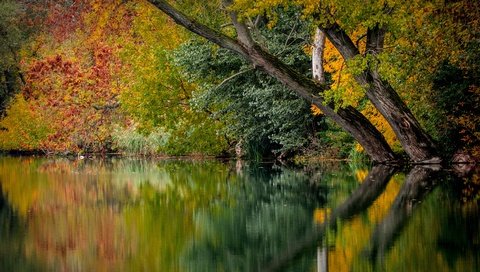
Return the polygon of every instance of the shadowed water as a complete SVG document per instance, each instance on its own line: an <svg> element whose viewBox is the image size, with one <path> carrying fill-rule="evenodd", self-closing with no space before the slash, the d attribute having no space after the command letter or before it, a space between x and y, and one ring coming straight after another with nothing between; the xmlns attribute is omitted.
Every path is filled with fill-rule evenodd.
<svg viewBox="0 0 480 272"><path fill-rule="evenodd" d="M274 165L211 161L157 161L126 159L82 160L24 157L0 157L0 271L475 271L480 267L479 168L467 173L418 166L401 173L389 166L372 167L338 164L323 165L314 170L294 170Z"/></svg>

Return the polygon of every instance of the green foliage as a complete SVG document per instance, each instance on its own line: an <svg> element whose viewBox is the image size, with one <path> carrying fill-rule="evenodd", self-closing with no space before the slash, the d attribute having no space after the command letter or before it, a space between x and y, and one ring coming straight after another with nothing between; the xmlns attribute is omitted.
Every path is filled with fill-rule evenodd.
<svg viewBox="0 0 480 272"><path fill-rule="evenodd" d="M200 113L191 116L192 120L186 120L184 115L176 125L168 130L162 127L158 127L151 131L140 130L133 126L125 128L117 127L112 133L113 149L126 154L157 155L175 155L179 156L186 155L204 155L215 156L222 155L227 148L226 139L218 133L221 129L218 122L211 121L205 114Z"/></svg>
<svg viewBox="0 0 480 272"><path fill-rule="evenodd" d="M325 153L326 157L340 157L344 158L349 156L350 152L354 149L354 140L348 133L344 131L329 119L325 119L321 124L321 130L318 132L319 136L320 146L327 146L331 148Z"/></svg>
<svg viewBox="0 0 480 272"><path fill-rule="evenodd" d="M21 23L22 8L23 8L21 4L15 1L5 0L1 0L0 3L0 55L1 59L0 64L0 72L12 66L16 66L18 60L16 55L26 38L25 26Z"/></svg>
<svg viewBox="0 0 480 272"><path fill-rule="evenodd" d="M471 48L470 54L465 61L470 62L466 69L462 69L447 62L443 63L438 69L433 77L433 89L435 92L434 102L439 110L442 114L438 117L441 121L437 127L437 131L440 143L444 151L451 154L460 149L469 149L476 153L480 145L480 121L478 117L480 114L480 76L478 69L480 62L477 46Z"/></svg>
<svg viewBox="0 0 480 272"><path fill-rule="evenodd" d="M13 95L19 91L21 81L19 67L18 69L20 58L19 60L18 52L28 36L26 31L27 27L21 20L23 16L22 8L23 8L22 4L14 1L6 0L1 0L0 3L0 113L3 114L10 99Z"/></svg>
<svg viewBox="0 0 480 272"><path fill-rule="evenodd" d="M166 138L166 133L160 129L152 132L147 135L144 135L137 131L135 127L131 127L124 129L120 127L116 127L112 133L113 148L123 153L130 154L152 155L157 154L161 146L165 144Z"/></svg>
<svg viewBox="0 0 480 272"><path fill-rule="evenodd" d="M276 153L297 151L300 147L308 145L308 140L314 131L314 127L316 122L310 112L310 105L295 95L280 83L260 71L254 71L251 66L229 51L198 41L192 40L175 52L176 62L183 67L184 71L189 77L190 81L195 82L200 86L202 91L193 92L193 102L199 109L205 109L214 113L214 117L221 120L226 124L226 134L240 142L248 156L268 155L272 152ZM305 74L309 73L309 58L303 50L308 43L309 31L307 22L298 20L299 12L291 11L279 12L279 19L274 29L268 29L266 21L261 22L258 31L254 33L255 39L286 63L295 67Z"/></svg>
<svg viewBox="0 0 480 272"><path fill-rule="evenodd" d="M135 128L125 128L129 132L125 138L127 145L121 144L117 146L132 146L126 150L138 150L146 146L148 153L158 153L172 155L189 155L194 154L219 155L227 149L226 140L217 131L221 130L221 123L212 119L204 112L194 109L190 104L190 99L195 86L187 82L179 69L172 64L171 50L177 47L185 38L185 34L176 27L156 10L137 3L136 9L141 15L135 18L132 29L134 40L124 45L122 52L122 57L125 62L132 66L130 73L125 73L122 79L126 84L120 95L120 100L124 112L133 118L136 124ZM165 30L159 34L157 29L160 25ZM118 139L123 138L119 135Z"/></svg>
<svg viewBox="0 0 480 272"><path fill-rule="evenodd" d="M189 117L192 119L185 119L179 122L174 128L170 130L170 134L169 141L160 150L168 154L175 155L183 155L187 154L194 155L205 155L216 156L221 155L226 151L227 147L226 138L221 133L223 125L209 118L205 113L198 112Z"/></svg>

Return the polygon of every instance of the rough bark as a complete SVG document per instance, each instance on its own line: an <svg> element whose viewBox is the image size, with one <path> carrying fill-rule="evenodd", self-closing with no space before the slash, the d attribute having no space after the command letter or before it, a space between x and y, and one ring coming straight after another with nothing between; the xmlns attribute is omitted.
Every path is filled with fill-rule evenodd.
<svg viewBox="0 0 480 272"><path fill-rule="evenodd" d="M376 71L366 70L362 74L355 77L356 81L365 88L367 97L389 123L396 135L405 151L414 162L421 163L439 163L441 160L437 153L435 145L429 135L423 130L418 122L409 109L390 84L386 81L381 79L380 75ZM350 38L336 23L323 29L328 38L340 53L345 60L349 60L361 53ZM385 34L384 30L376 27L368 31L367 36L367 49L375 55L383 49L383 41Z"/></svg>
<svg viewBox="0 0 480 272"><path fill-rule="evenodd" d="M372 54L376 55L382 52L383 50L386 31L384 28L380 28L378 25L374 27L367 30L366 55L367 54Z"/></svg>
<svg viewBox="0 0 480 272"><path fill-rule="evenodd" d="M256 44L251 37L247 27L238 21L235 13L230 13L232 22L237 30L238 41L233 39L207 27L195 21L174 8L164 0L148 0L153 4L173 19L176 23L222 47L228 49L241 55L254 64L255 67L261 69L287 86L300 97L320 108L326 116L331 118L345 130L349 132L363 147L372 160L379 162L387 162L395 160L394 154L381 133L359 112L353 107L340 108L336 113L334 110L334 105L325 105L324 100L318 94L325 90L325 86L316 83L306 77L301 75ZM228 5L228 1L224 4Z"/></svg>

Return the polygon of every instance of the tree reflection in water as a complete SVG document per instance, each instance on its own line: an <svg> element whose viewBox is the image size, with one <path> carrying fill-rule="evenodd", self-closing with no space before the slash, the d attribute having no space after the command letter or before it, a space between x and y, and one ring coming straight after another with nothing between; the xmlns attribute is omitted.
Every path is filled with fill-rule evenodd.
<svg viewBox="0 0 480 272"><path fill-rule="evenodd" d="M0 161L0 271L50 270L77 271L278 271L471 271L480 266L480 230L478 202L479 171L463 175L461 181L453 177L446 179L440 171L426 167L414 167L407 176L389 166L377 165L368 172L364 166L334 165L310 172L269 165L248 165L244 167L215 161L148 161L123 159L72 161L61 159L16 158L2 157Z"/></svg>
<svg viewBox="0 0 480 272"><path fill-rule="evenodd" d="M382 261L389 248L392 246L395 240L407 223L410 216L411 216L417 205L419 205L438 183L438 180L434 177L432 175L441 169L437 166L415 166L409 173L403 186L398 194L385 219L376 227L372 237L371 246L367 251L367 255L371 258L373 263L378 260Z"/></svg>

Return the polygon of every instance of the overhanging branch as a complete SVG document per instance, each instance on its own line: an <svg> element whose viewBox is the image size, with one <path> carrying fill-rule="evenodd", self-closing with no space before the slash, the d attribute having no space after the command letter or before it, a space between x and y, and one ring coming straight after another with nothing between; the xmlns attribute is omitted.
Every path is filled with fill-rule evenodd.
<svg viewBox="0 0 480 272"><path fill-rule="evenodd" d="M244 48L235 40L221 33L202 24L197 22L173 7L165 0L147 0L161 10L170 17L178 24L183 26L189 30L197 34L222 47L229 49L238 53L245 56L247 54Z"/></svg>

